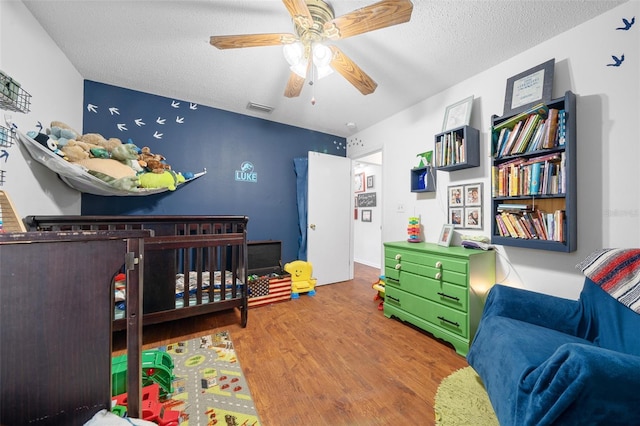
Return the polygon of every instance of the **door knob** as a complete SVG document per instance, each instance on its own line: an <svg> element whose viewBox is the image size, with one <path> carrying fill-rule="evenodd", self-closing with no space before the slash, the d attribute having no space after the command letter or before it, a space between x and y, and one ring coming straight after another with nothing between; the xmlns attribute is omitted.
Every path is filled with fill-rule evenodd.
<svg viewBox="0 0 640 426"><path fill-rule="evenodd" d="M316 225L314 224L310 224L310 228L313 230L317 229L316 228Z"/></svg>

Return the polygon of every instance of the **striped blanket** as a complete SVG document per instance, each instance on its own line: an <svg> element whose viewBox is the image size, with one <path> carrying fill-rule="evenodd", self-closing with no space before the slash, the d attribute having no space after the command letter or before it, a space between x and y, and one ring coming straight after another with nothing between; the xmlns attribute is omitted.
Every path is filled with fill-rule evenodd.
<svg viewBox="0 0 640 426"><path fill-rule="evenodd" d="M621 303L640 314L640 249L603 249L593 253L575 267L582 271L585 276L589 278L609 294Z"/></svg>

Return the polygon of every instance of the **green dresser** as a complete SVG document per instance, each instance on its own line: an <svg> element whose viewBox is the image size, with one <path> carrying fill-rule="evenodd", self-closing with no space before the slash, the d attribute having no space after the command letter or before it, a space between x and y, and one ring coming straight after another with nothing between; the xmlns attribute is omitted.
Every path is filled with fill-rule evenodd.
<svg viewBox="0 0 640 426"><path fill-rule="evenodd" d="M453 345L457 353L466 356L477 327L488 291L495 282L495 252L454 247L445 247L429 243L390 242L385 244L385 291L384 314L410 323Z"/></svg>

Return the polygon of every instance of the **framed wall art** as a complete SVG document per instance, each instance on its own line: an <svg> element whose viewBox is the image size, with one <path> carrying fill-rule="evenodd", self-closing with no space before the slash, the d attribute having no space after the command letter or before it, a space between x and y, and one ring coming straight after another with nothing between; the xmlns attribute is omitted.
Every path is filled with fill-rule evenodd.
<svg viewBox="0 0 640 426"><path fill-rule="evenodd" d="M483 183L474 183L472 184L448 186L448 214L447 223L456 228L483 229L482 215Z"/></svg>
<svg viewBox="0 0 640 426"><path fill-rule="evenodd" d="M366 187L369 189L374 187L374 176L372 175L368 176L367 175L366 182Z"/></svg>
<svg viewBox="0 0 640 426"><path fill-rule="evenodd" d="M449 247L451 242L454 230L453 229L453 225L447 224L443 225L439 238L438 243L438 245Z"/></svg>
<svg viewBox="0 0 640 426"><path fill-rule="evenodd" d="M361 221L364 222L371 222L372 220L372 210L366 209L362 210L361 211Z"/></svg>
<svg viewBox="0 0 640 426"><path fill-rule="evenodd" d="M474 97L473 95L469 97L451 105L449 105L446 109L442 129L443 132L470 124L470 119Z"/></svg>
<svg viewBox="0 0 640 426"><path fill-rule="evenodd" d="M358 193L359 192L363 192L367 189L365 188L366 182L365 174L363 171L362 173L358 173L354 174L354 192Z"/></svg>
<svg viewBox="0 0 640 426"><path fill-rule="evenodd" d="M503 115L513 115L524 111L528 108L538 103L547 103L551 100L553 84L555 57L541 64L520 73L508 79L506 87Z"/></svg>

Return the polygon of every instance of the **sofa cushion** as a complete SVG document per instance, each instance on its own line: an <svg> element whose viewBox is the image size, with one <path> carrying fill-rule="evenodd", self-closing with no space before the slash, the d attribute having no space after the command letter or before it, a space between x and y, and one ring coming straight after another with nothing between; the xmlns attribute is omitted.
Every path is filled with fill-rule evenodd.
<svg viewBox="0 0 640 426"><path fill-rule="evenodd" d="M580 298L582 317L579 327L579 335L601 347L620 352L640 356L640 338L638 338L638 330L640 330L640 315L616 300L590 279L586 278Z"/></svg>
<svg viewBox="0 0 640 426"><path fill-rule="evenodd" d="M558 348L567 343L579 343L587 345L592 345L588 341L568 334L522 321L499 316L489 316L483 318L467 358L468 362L482 378L492 404L501 422L508 421L504 424L517 424L508 422L518 418L515 410L517 405L520 384L527 380L528 375L552 356Z"/></svg>

